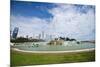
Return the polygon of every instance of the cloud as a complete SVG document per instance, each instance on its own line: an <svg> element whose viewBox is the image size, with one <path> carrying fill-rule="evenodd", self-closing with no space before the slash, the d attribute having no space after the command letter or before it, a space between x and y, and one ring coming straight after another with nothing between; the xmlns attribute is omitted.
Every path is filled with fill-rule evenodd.
<svg viewBox="0 0 100 67"><path fill-rule="evenodd" d="M58 31L60 36L62 33L62 37L63 35L66 36L79 39L83 40L85 36L85 40L90 40L94 39L95 35L95 31L93 32L92 32L95 28L95 19L94 10L92 7L91 9L87 6L83 6L82 9L86 11L84 14L81 10L80 12L81 8L79 10L76 9L80 7L79 6L71 5L67 5L63 4L65 5L61 4L61 6L59 3L58 7L55 8L49 11L54 16L51 23L51 28L55 29L54 32L55 32L56 29L56 31L57 33ZM87 37L88 35L88 39ZM90 35L91 34L93 35Z"/></svg>
<svg viewBox="0 0 100 67"><path fill-rule="evenodd" d="M48 23L44 20L34 17L28 18L29 17L17 16L11 16L11 28L13 31L14 27L19 27L19 34L18 32L19 36L24 36L28 35L33 36L34 34L38 34L43 30L47 29L47 25Z"/></svg>
<svg viewBox="0 0 100 67"><path fill-rule="evenodd" d="M19 36L27 35L27 34L31 36L33 36L33 34L38 34L42 32L40 31L44 31L46 34L50 34L55 36L56 37L60 36L64 36L78 39L79 40L94 40L95 36L95 19L94 8L90 8L87 6L85 6L85 5L80 8L79 6L71 5L61 4L57 4L57 7L51 8L53 9L48 9L48 12L53 15L53 18L50 18L50 21L48 21L45 19L38 18L33 16L34 17L29 18L31 17L18 16L15 16L11 15L11 29L12 29L17 26L17 27L21 28L19 30Z"/></svg>

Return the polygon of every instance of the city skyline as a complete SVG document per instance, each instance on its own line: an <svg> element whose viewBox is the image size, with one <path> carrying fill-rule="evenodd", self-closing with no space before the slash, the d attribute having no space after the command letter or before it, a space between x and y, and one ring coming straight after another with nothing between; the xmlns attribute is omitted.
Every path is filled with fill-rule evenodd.
<svg viewBox="0 0 100 67"><path fill-rule="evenodd" d="M28 2L14 1L10 1L12 2L11 5L11 30L15 29L13 28L15 27L19 27L19 31L18 36L27 36L25 35L33 36L33 34L40 34L43 30L45 34L51 35L55 35L55 37L60 36L65 37L69 37L74 38L80 40L95 40L95 6L91 5L81 5L71 4L55 3L51 3L35 2Z"/></svg>

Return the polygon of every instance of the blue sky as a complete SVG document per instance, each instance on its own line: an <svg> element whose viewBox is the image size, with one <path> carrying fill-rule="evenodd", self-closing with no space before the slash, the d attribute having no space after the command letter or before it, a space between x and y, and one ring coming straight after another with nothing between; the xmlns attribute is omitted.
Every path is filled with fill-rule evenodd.
<svg viewBox="0 0 100 67"><path fill-rule="evenodd" d="M34 16L40 18L45 18L43 19L47 18L51 18L52 16L53 15L49 13L48 10L49 9L51 9L57 5L50 3L46 3L32 2L27 2L29 3L26 2L14 1L10 2L12 3L11 6L11 14L16 15L20 15L30 17Z"/></svg>
<svg viewBox="0 0 100 67"><path fill-rule="evenodd" d="M52 36L57 37L61 36L64 37L64 36L72 38L75 38L79 40L94 40L95 38L95 6L91 5L84 5L72 4L50 3L36 2L32 2L16 1L11 1L11 30L15 29L13 28L15 27L19 27L19 31L18 36L24 36L28 35L31 36L41 33L42 30L43 32L44 30L45 34L54 35Z"/></svg>

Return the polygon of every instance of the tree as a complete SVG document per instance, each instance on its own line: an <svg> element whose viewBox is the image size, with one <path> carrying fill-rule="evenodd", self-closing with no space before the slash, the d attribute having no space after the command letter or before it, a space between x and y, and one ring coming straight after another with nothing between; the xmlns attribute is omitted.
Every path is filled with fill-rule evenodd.
<svg viewBox="0 0 100 67"><path fill-rule="evenodd" d="M70 40L67 36L65 39L66 41L70 41Z"/></svg>

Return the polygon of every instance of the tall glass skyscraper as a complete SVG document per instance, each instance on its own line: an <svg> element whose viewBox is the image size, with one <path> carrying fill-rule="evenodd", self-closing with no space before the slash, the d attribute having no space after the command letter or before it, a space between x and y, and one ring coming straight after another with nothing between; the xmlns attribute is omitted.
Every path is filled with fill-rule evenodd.
<svg viewBox="0 0 100 67"><path fill-rule="evenodd" d="M12 38L16 38L17 37L19 28L17 27L15 27L13 31Z"/></svg>

